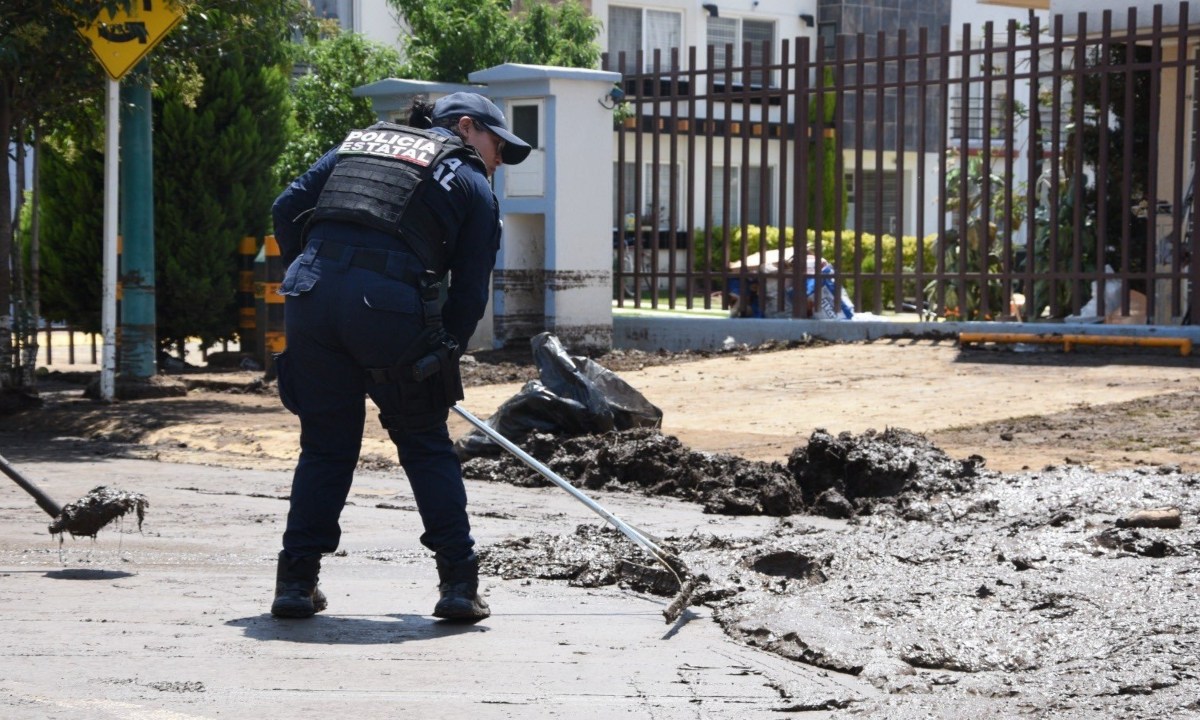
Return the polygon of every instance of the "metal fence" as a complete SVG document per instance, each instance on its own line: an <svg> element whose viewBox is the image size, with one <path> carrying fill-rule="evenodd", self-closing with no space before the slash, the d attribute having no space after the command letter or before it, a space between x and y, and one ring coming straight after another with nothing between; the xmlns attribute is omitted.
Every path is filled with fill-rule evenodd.
<svg viewBox="0 0 1200 720"><path fill-rule="evenodd" d="M100 366L103 342L102 334L58 324L45 323L38 331L36 367L59 368L70 367L90 371ZM210 353L240 351L237 342L223 341L210 345L204 345L198 340L188 341L182 351L177 347L172 358L181 362L197 365L208 362ZM166 356L160 356L159 363L164 360ZM120 358L118 353L117 362L119 368Z"/></svg>
<svg viewBox="0 0 1200 720"><path fill-rule="evenodd" d="M1109 316L1109 322L1164 324L1187 322L1200 295L1200 258L1190 252L1190 222L1200 203L1191 190L1198 151L1194 97L1200 97L1196 51L1200 25L1189 22L1188 3L1179 4L1180 24L1165 28L1160 5L1147 19L1132 9L1120 24L1107 11L1096 28L1081 14L1077 33L1067 36L1061 15L1043 24L927 29L916 34L839 36L834 46L815 53L807 37L752 53L748 45L739 57L760 57L760 64L719 67L711 45L702 64L695 48L644 57L604 57L605 68L621 73L624 99L615 116L614 297L618 305L721 308L743 316L843 317L843 300L859 313L917 313L925 319L1036 320ZM744 85L738 78L766 80Z"/></svg>
<svg viewBox="0 0 1200 720"><path fill-rule="evenodd" d="M75 366L80 365L98 365L102 340L100 334L78 330L67 326L46 324L37 334L43 339L38 345L38 356L37 365L41 367L59 365Z"/></svg>

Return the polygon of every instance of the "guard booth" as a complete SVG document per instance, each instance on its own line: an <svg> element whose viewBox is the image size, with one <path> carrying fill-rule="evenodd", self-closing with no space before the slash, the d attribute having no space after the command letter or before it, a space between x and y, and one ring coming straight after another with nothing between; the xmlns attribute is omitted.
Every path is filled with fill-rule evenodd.
<svg viewBox="0 0 1200 720"><path fill-rule="evenodd" d="M505 114L511 130L534 149L520 166L501 166L493 181L504 227L489 307L470 343L472 349L528 346L529 340L544 330L555 334L570 352L604 352L612 347L611 265L611 210L614 151L612 110L600 104L621 77L615 72L506 63L470 74L471 85L388 79L355 89L355 95L371 98L376 114L383 120L405 123L412 98L421 94L432 101L453 91L472 91L488 96Z"/></svg>

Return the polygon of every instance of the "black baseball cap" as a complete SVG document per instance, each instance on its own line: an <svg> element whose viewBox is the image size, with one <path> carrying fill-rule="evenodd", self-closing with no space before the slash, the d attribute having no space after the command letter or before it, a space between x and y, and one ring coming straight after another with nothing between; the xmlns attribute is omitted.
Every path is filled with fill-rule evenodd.
<svg viewBox="0 0 1200 720"><path fill-rule="evenodd" d="M438 99L434 104L432 115L434 121L464 116L469 116L504 140L505 146L501 154L505 165L516 165L523 161L531 152L531 146L510 132L503 114L499 108L487 98L476 93L466 92L456 92Z"/></svg>

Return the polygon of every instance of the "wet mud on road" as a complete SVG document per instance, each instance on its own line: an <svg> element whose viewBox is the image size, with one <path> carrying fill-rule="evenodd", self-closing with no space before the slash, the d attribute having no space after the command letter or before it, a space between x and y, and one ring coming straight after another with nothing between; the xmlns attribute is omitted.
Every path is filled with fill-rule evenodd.
<svg viewBox="0 0 1200 720"><path fill-rule="evenodd" d="M778 694L779 704L751 701L726 714L705 705L706 718L814 711L816 717L925 718L929 717L1200 718L1196 593L1200 544L1196 430L1200 395L1195 360L1091 353L1069 358L1040 353L1023 356L891 342L694 359L692 366L658 354L619 354L601 361L664 407L671 436L645 430L578 438L535 434L523 447L587 492L604 492L606 507L660 530L664 544L708 580L657 650L671 651L719 627L746 652L796 673L744 681ZM554 488L517 494L476 482L470 507L480 531L483 571L499 618L527 594L546 593L551 600L528 611L530 639L554 641L563 607L605 599L607 617L631 602L617 587L664 605L676 586L640 549ZM121 458L286 471L294 465L297 429L269 387L255 382L233 390L201 389L184 398L99 407L76 399L73 387L47 397L47 407L3 426L9 437L69 441L87 459ZM397 522L414 522L415 510L387 437L370 421L351 516L383 509L391 519L357 552L330 562L333 577L345 584L361 559L364 583L382 568L407 572L406 562L379 563L378 555L409 560L420 548L388 553ZM485 415L537 372L515 361L484 357L465 370L473 410ZM246 508L239 523L275 543L287 483L273 479L236 498L270 499L272 508ZM159 481L150 497L175 528L202 521L223 538L231 516L211 517ZM494 455L467 462L468 478L526 486L548 484L517 460ZM580 676L592 682L651 644L641 633ZM704 689L718 695L729 668L709 661ZM516 648L511 657L527 673L545 656ZM523 519L525 503L541 503L552 493L555 510ZM597 648L614 644L590 618L570 632L597 631ZM339 600L353 613L371 596L363 588ZM673 677L653 695L660 711L679 684ZM1178 521L1146 527L1138 511ZM677 715L660 712L654 717L699 717L699 706L688 705ZM395 612L391 597L366 613ZM568 701L595 702L572 685ZM950 396L982 398L977 404L946 401ZM704 662L689 654L688 674ZM216 485L212 495L227 498L227 485Z"/></svg>
<svg viewBox="0 0 1200 720"><path fill-rule="evenodd" d="M796 710L839 709L868 717L964 717L987 713L1009 717L1150 718L1195 716L1200 710L1200 612L1195 605L1200 535L1193 520L1200 509L1199 478L1170 465L1101 474L1076 465L1036 473L1006 474L985 470L983 458L951 459L917 433L893 429L835 436L819 431L783 465L690 451L675 439L643 430L581 438L533 437L525 448L574 484L679 497L702 504L708 513L779 515L773 530L759 537L732 539L703 534L662 539L708 581L692 602L709 606L726 633L746 644L825 671L867 679L886 699L841 694L813 697L810 690L780 687L781 696ZM616 585L639 592L668 596L675 587L640 550L611 528L580 526L572 535L539 534L492 545L483 554L483 571L500 577L558 580L582 587ZM469 460L468 476L524 484L544 482L507 458ZM1135 527L1123 519L1141 509L1177 507L1185 520L1179 528ZM844 520L814 522L813 514Z"/></svg>

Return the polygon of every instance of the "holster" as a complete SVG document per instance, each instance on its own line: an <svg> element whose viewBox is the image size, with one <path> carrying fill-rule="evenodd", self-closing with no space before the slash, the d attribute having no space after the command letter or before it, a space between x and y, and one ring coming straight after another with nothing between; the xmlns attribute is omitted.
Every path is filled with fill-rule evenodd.
<svg viewBox="0 0 1200 720"><path fill-rule="evenodd" d="M401 413L391 415L380 414L380 422L388 430L415 431L424 430L445 422L449 408L464 398L459 362L459 348L454 338L440 326L428 328L419 335L409 351L392 367L367 370L369 380L375 384L396 384L400 395Z"/></svg>

